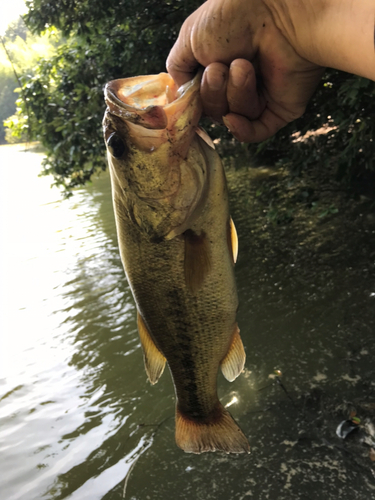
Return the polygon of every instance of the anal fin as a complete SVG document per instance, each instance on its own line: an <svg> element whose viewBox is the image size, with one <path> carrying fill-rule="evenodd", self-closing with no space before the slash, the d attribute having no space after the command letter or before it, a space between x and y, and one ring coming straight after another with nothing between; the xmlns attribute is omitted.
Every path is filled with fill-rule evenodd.
<svg viewBox="0 0 375 500"><path fill-rule="evenodd" d="M177 407L176 414L176 444L185 452L199 454L205 452L221 451L227 453L250 453L250 447L247 439L228 411L218 402L212 417L205 420L195 420L187 417Z"/></svg>
<svg viewBox="0 0 375 500"><path fill-rule="evenodd" d="M166 360L153 341L150 335L142 317L138 311L137 321L138 325L138 329L143 350L144 362L147 375L150 383L154 385L158 380L164 371Z"/></svg>
<svg viewBox="0 0 375 500"><path fill-rule="evenodd" d="M231 382L237 378L242 371L244 367L246 356L241 338L239 333L239 329L236 323L234 333L232 337L232 341L228 351L221 363L221 369L224 376L227 380Z"/></svg>

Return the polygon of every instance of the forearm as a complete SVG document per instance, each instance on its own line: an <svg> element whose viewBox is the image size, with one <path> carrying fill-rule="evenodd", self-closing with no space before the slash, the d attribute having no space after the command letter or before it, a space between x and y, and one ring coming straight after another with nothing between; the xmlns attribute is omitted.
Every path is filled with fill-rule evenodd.
<svg viewBox="0 0 375 500"><path fill-rule="evenodd" d="M299 55L310 61L322 66L335 68L375 80L375 60L374 37L375 9L375 0L262 0L269 9L276 25L294 48Z"/></svg>

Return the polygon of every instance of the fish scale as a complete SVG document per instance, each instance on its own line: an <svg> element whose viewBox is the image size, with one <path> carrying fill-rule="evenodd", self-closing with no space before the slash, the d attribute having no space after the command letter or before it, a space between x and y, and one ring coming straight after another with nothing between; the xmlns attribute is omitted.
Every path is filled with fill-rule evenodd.
<svg viewBox="0 0 375 500"><path fill-rule="evenodd" d="M147 110L127 104L125 88L132 88L132 78L108 84L106 92L107 110L104 122L104 130L108 153L115 214L121 258L138 310L138 323L146 370L151 383L156 383L167 363L171 372L177 397L176 412L176 442L184 451L198 453L206 451L219 451L240 453L249 451L247 439L217 397L217 373L220 365L225 376L231 381L242 371L245 355L236 321L236 313L238 304L234 273L233 226L230 221L225 175L219 156L201 132L195 134L200 113L199 80L197 76L193 81L177 92L174 99L161 109L149 109L153 133L158 133L158 148L150 149L138 134L139 113L147 124ZM169 191L158 190L158 199L142 196L142 191L150 193L157 182L158 171ZM173 193L168 182L168 172L176 172L177 167L182 174L174 178ZM137 88L137 105L142 102L142 92ZM142 173L133 165L142 159ZM150 97L145 89L145 101L149 106ZM153 175L146 175L144 168L153 170ZM125 116L123 123L119 126L119 116ZM155 124L155 116L160 117L160 125ZM115 135L116 151L111 147Z"/></svg>

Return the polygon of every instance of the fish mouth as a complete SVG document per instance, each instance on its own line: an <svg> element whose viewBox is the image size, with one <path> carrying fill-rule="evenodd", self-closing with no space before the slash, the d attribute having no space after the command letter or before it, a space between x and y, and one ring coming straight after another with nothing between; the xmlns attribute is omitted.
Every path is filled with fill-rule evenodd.
<svg viewBox="0 0 375 500"><path fill-rule="evenodd" d="M168 73L164 73L114 80L108 83L105 88L105 99L109 113L118 117L126 124L130 134L141 147L141 137L146 138L143 149L149 149L149 141L158 143L167 141L171 143L180 142L183 137L185 143L188 135L191 140L202 113L202 107L199 93L202 70L192 80L179 87Z"/></svg>
<svg viewBox="0 0 375 500"><path fill-rule="evenodd" d="M163 129L167 127L167 117L163 107L167 105L170 99L175 100L177 92L176 85L169 75L163 74L161 75L150 75L143 77L138 77L114 80L108 83L105 88L105 100L110 112L126 121L129 121L142 126L146 128Z"/></svg>

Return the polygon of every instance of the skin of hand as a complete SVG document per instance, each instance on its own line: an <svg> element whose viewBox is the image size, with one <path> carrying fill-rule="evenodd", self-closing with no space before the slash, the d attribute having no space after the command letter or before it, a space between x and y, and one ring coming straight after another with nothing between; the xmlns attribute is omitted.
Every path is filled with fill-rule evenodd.
<svg viewBox="0 0 375 500"><path fill-rule="evenodd" d="M241 142L260 142L270 137L288 123L301 116L324 71L322 67L309 61L297 53L282 31L277 26L271 11L262 0L207 0L183 24L178 38L168 57L167 69L176 82L180 85L191 79L200 65L205 66L201 86L201 94L205 114L219 122L223 121L232 134Z"/></svg>

